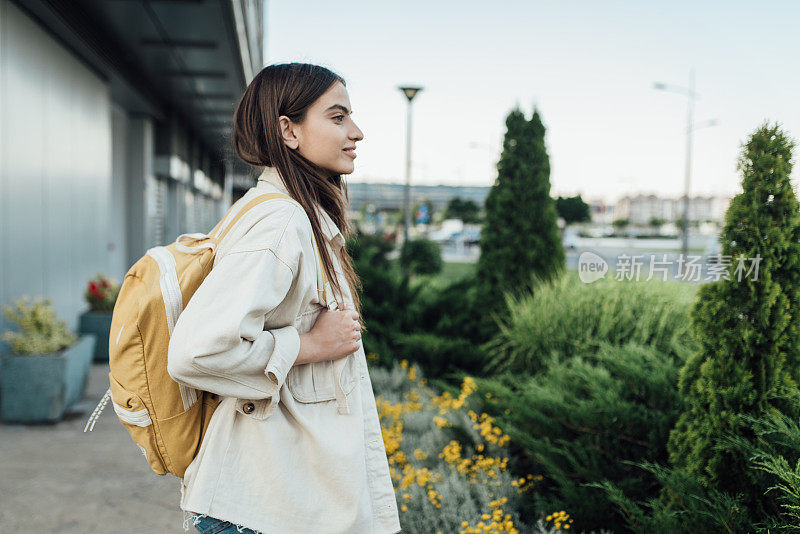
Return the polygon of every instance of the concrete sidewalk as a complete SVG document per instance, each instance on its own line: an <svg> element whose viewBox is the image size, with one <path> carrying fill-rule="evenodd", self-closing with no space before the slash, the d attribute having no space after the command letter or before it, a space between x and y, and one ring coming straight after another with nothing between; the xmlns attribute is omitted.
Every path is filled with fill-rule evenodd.
<svg viewBox="0 0 800 534"><path fill-rule="evenodd" d="M160 476L154 473L108 403L92 432L83 432L86 420L108 386L108 364L95 364L92 369L86 395L59 424L29 426L0 424L0 532L50 533L67 534L156 533L183 534L183 513L180 509L180 480L172 475Z"/></svg>

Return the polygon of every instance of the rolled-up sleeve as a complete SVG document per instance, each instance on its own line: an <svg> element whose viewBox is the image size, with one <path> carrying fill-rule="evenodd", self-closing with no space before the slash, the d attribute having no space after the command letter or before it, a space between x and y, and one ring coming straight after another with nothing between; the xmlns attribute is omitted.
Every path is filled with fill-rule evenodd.
<svg viewBox="0 0 800 534"><path fill-rule="evenodd" d="M264 325L282 305L294 305L286 300L294 279L294 270L270 248L259 250L248 250L228 253L213 268L195 292L176 322L169 342L167 371L174 381L190 387L226 396L256 400L269 399L262 404L269 408L265 416L271 414L279 400L279 392L300 351L300 334L292 323L264 331ZM284 313L279 316L294 317L294 313Z"/></svg>

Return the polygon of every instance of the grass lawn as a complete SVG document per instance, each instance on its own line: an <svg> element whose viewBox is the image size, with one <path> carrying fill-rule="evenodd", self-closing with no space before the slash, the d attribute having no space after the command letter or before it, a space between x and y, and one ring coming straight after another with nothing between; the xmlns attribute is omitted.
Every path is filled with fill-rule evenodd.
<svg viewBox="0 0 800 534"><path fill-rule="evenodd" d="M442 271L437 276L441 281L449 283L453 282L461 278L474 272L476 265L475 263L449 262L444 262Z"/></svg>
<svg viewBox="0 0 800 534"><path fill-rule="evenodd" d="M443 267L441 272L435 275L429 276L421 276L417 278L425 284L440 287L448 285L463 277L473 273L476 267L476 263L448 262L443 262ZM389 260L393 268L399 270L398 260Z"/></svg>

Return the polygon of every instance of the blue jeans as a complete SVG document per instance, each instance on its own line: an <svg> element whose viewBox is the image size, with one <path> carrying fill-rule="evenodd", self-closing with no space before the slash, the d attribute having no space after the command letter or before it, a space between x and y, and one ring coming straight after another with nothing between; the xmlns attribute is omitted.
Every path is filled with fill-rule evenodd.
<svg viewBox="0 0 800 534"><path fill-rule="evenodd" d="M239 534L240 532L246 534L255 534L253 530L244 527L240 530L237 530L237 526L228 521L225 521L211 517L206 516L204 517L200 517L198 523L194 526L200 534Z"/></svg>

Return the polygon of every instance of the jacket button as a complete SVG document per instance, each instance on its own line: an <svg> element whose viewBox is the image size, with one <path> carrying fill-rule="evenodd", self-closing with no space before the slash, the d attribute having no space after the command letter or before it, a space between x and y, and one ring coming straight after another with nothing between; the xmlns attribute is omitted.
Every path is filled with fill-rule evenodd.
<svg viewBox="0 0 800 534"><path fill-rule="evenodd" d="M255 408L254 403L251 402L245 403L242 408L244 412L244 413L249 414L253 412Z"/></svg>

